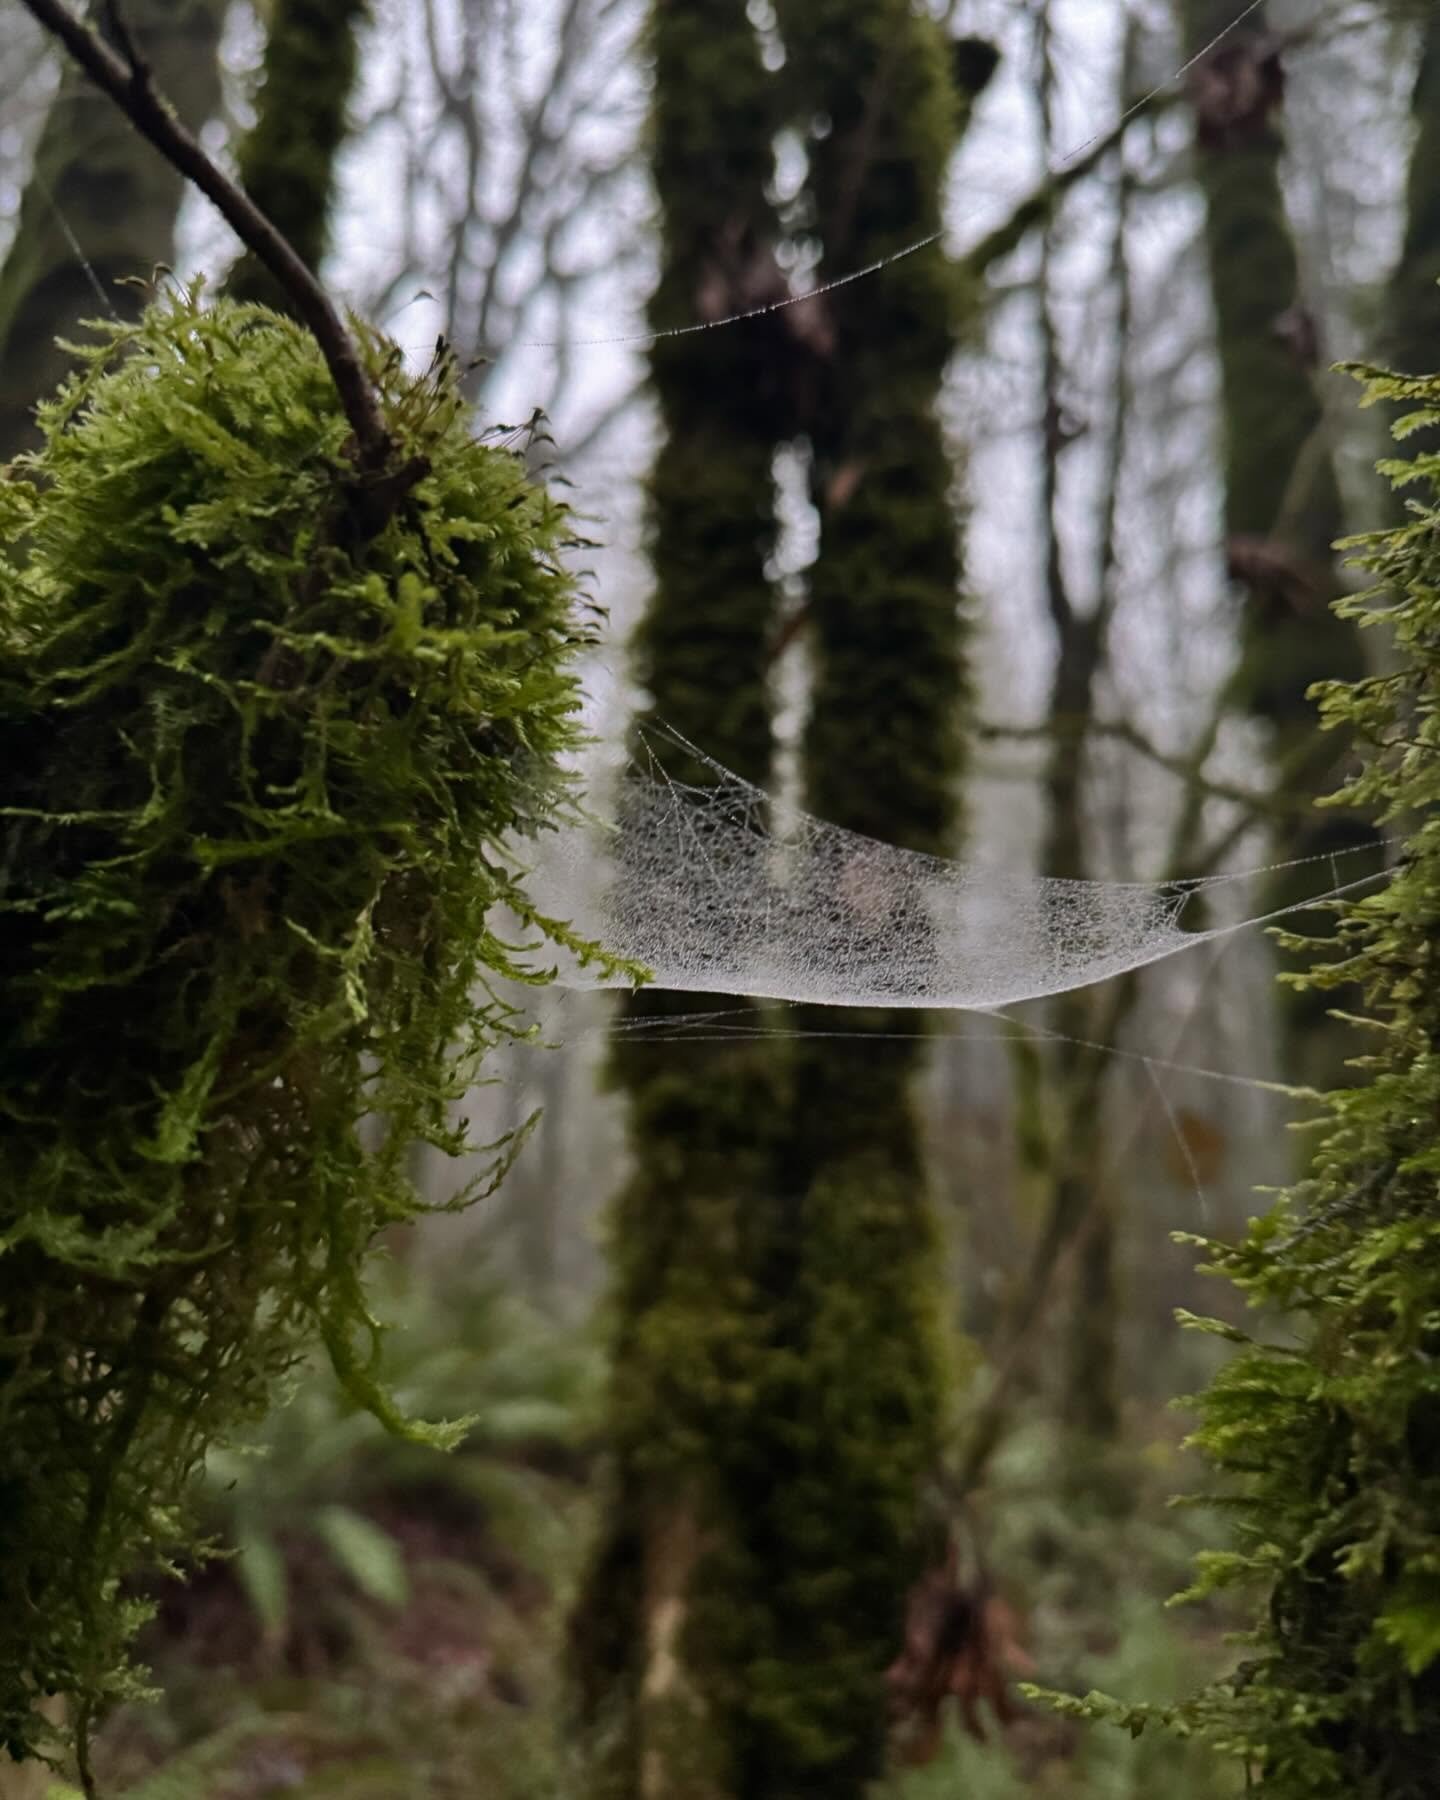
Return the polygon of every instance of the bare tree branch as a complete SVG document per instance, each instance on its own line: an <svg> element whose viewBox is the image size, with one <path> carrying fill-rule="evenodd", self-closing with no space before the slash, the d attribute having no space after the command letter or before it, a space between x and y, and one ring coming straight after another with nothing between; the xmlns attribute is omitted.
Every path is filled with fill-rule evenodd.
<svg viewBox="0 0 1440 1800"><path fill-rule="evenodd" d="M1046 224L1069 189L1090 174L1121 143L1133 125L1176 104L1176 95L1154 94L1137 105L1071 163L1046 176L1012 211L1010 215L958 259L960 267L971 275L983 274L992 264L1018 247L1030 232Z"/></svg>
<svg viewBox="0 0 1440 1800"><path fill-rule="evenodd" d="M1119 741L1186 784L1197 787L1204 797L1224 800L1245 809L1249 814L1271 816L1310 812L1310 804L1205 776L1202 764L1214 745L1202 742L1203 758L1197 763L1196 753L1180 754L1164 751L1135 724L1124 719L1087 719L1071 721L1053 716L1040 724L1020 727L985 721L976 728L981 740L1034 740L1071 742L1082 734Z"/></svg>

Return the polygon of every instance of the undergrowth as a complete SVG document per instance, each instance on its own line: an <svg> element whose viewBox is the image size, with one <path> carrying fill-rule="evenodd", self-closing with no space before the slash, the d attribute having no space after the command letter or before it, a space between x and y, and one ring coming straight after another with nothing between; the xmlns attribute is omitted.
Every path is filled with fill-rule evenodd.
<svg viewBox="0 0 1440 1800"><path fill-rule="evenodd" d="M481 1277L433 1281L390 1270L376 1302L392 1334L386 1371L405 1406L425 1414L471 1411L465 1439L450 1456L393 1437L347 1400L319 1357L303 1367L292 1393L243 1444L207 1459L202 1519L223 1550L187 1584L165 1583L140 1646L165 1689L162 1704L121 1709L100 1733L95 1759L107 1791L129 1800L258 1800L271 1794L381 1796L388 1800L526 1800L558 1793L566 1761L558 1729L558 1630L581 1546L601 1387L601 1362L586 1335L558 1329Z"/></svg>

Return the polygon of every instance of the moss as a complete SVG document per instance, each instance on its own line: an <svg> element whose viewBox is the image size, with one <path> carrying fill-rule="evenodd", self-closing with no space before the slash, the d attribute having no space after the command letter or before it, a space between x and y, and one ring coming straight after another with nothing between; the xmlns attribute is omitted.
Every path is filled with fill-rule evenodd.
<svg viewBox="0 0 1440 1800"><path fill-rule="evenodd" d="M784 1473L757 1502L777 1579L772 1646L757 1707L761 1794L859 1796L883 1765L888 1718L884 1673L899 1647L905 1597L929 1547L924 1487L941 1456L949 1376L937 1279L940 1263L909 1091L920 1051L886 1032L914 1033L915 1017L846 1013L843 1027L860 1041L801 1040L775 1240L778 1334L767 1465ZM896 262L878 280L827 296L835 342L801 419L811 444L822 544L809 578L813 692L803 751L808 807L829 821L925 851L952 848L964 736L965 689L954 473L936 413L943 376L966 308L939 249ZM777 8L789 53L784 74L791 104L808 130L816 233L824 249L822 276L874 261L940 228L944 180L972 93L955 84L951 50L939 28L902 0L831 0ZM832 1031L835 1017L807 1011L801 1026ZM982 84L987 66L967 59Z"/></svg>
<svg viewBox="0 0 1440 1800"><path fill-rule="evenodd" d="M882 279L829 295L836 347L803 422L813 447L822 548L809 576L815 683L805 751L807 804L823 818L918 849L942 849L951 835L960 758L961 626L954 474L936 414L941 382L961 317L953 276L938 247L893 265ZM794 44L786 71L797 107L827 122L826 135L809 145L817 224L829 273L881 257L940 227L944 177L962 118L942 34L898 0L874 0L866 6L834 5L789 20Z"/></svg>
<svg viewBox="0 0 1440 1800"><path fill-rule="evenodd" d="M636 1168L614 1215L615 1487L574 1643L604 1796L698 1791L755 1800L858 1796L882 1765L887 1726L884 1672L898 1649L905 1596L922 1551L921 1488L937 1460L948 1373L934 1274L938 1261L909 1098L915 1051L882 1040L830 1051L768 1043L685 1047L683 1062L637 1039L616 1064L629 1096ZM824 816L926 849L948 842L959 762L960 640L952 473L934 411L959 312L953 279L939 254L899 263L883 280L832 296L808 341L783 316L655 345L651 365L665 433L653 477L655 595L637 647L654 714L754 782L766 783L772 755L766 688L774 604L764 565L773 541L772 463L777 444L804 431L813 446L824 537L807 613L817 673L804 761L808 805ZM963 113L944 34L902 4L831 4L780 19L788 61L769 79L741 7L662 0L655 8L655 175L664 215L664 261L651 316L658 328L742 308L776 278L767 256L776 229L765 196L776 124L830 114L831 136L809 144L816 226L829 272L885 254L938 225L941 185ZM699 1548L686 1585L681 1698L660 1710L649 1695L655 1542L678 1509L693 1512ZM972 48L959 64L973 87L994 64ZM856 107L878 67L889 71L876 109ZM707 769L666 752L667 768L703 783Z"/></svg>
<svg viewBox="0 0 1440 1800"><path fill-rule="evenodd" d="M259 1415L305 1342L318 1333L353 1397L406 1430L380 1386L361 1269L376 1232L420 1210L404 1171L411 1141L464 1150L448 1114L486 1048L515 1027L487 982L527 970L487 924L500 901L534 921L503 840L543 828L566 799L554 757L575 743L572 650L589 636L561 562L566 515L529 482L520 456L474 437L451 363L412 379L388 344L367 337L363 350L398 450L429 469L378 537L353 528L346 421L314 341L276 315L178 294L155 303L134 328L107 327L77 376L40 414L45 443L0 490L0 1317L0 1743L18 1755L45 1736L35 1703L56 1690L77 1698L79 1725L126 1684L123 1651L137 1617L120 1584L145 1562L186 1544L190 1480L209 1445Z"/></svg>
<svg viewBox="0 0 1440 1800"><path fill-rule="evenodd" d="M1356 542L1380 588L1338 607L1349 619L1393 628L1399 659L1394 674L1326 687L1325 720L1351 734L1365 762L1339 798L1411 833L1385 889L1344 904L1331 960L1309 978L1321 991L1360 990L1371 1025L1358 1084L1334 1092L1309 1179L1236 1245L1211 1245L1214 1264L1255 1302L1284 1313L1286 1342L1242 1347L1202 1398L1197 1443L1229 1480L1236 1533L1233 1552L1202 1571L1201 1588L1237 1582L1259 1591L1254 1647L1242 1670L1181 1715L1183 1723L1249 1763L1265 1800L1413 1800L1432 1794L1440 1755L1440 1470L1436 1431L1440 1416L1440 1150L1440 969L1440 559L1436 529L1440 457L1422 452L1411 465L1392 465L1421 510L1398 528ZM1440 407L1440 380L1374 378L1370 398L1415 413Z"/></svg>
<svg viewBox="0 0 1440 1800"><path fill-rule="evenodd" d="M687 1046L678 1055L640 1037L617 1055L614 1074L628 1096L635 1170L615 1205L611 1233L614 1376L609 1427L616 1471L598 1545L572 1627L572 1661L590 1755L591 1791L603 1796L734 1793L737 1726L754 1618L763 1615L765 1570L747 1559L735 1460L747 1460L767 1302L756 1269L756 1232L772 1201L785 1072L769 1045ZM765 563L774 542L772 465L782 384L777 323L657 341L649 359L663 436L651 480L650 524L655 590L635 647L650 720L674 729L750 781L766 783L772 758L767 685L774 601ZM773 226L765 191L771 168L772 97L753 29L733 0L660 0L652 14L652 160L663 225L661 274L649 311L658 329L731 309L768 254ZM667 1531L683 1513L698 1543L678 1599L686 1621L671 1649L679 1664L668 1683L655 1682L658 1596L652 1571ZM672 746L662 751L669 774L704 783L711 772ZM631 1016L653 1018L691 1007L685 996L636 999ZM705 1595L728 1585L733 1603L712 1633Z"/></svg>
<svg viewBox="0 0 1440 1800"><path fill-rule="evenodd" d="M889 1715L883 1674L899 1650L907 1591L930 1545L923 1495L940 1459L950 1377L936 1277L941 1261L907 1094L914 1058L909 1044L861 1042L800 1056L786 1178L771 1230L770 1287L776 1297L772 1339L760 1399L751 1491L752 1540L771 1580L768 1614L751 1678L748 1794L836 1796L864 1793L883 1765Z"/></svg>
<svg viewBox="0 0 1440 1800"><path fill-rule="evenodd" d="M238 173L243 187L310 269L318 270L325 254L334 195L336 162L348 128L347 113L358 69L357 35L368 15L368 0L272 0L256 123L239 148ZM231 273L226 288L235 299L261 302L284 312L292 310L287 296L253 254L244 255Z"/></svg>

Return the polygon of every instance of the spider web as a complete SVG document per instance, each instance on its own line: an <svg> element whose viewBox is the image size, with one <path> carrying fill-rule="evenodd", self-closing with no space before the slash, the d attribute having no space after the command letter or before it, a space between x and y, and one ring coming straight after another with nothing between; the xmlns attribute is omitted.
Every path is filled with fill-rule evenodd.
<svg viewBox="0 0 1440 1800"><path fill-rule="evenodd" d="M619 783L613 820L575 826L552 839L530 885L541 910L570 920L580 933L648 969L659 988L839 1006L987 1010L1083 987L1320 902L1316 900L1218 925L1202 899L1214 889L1269 875L1270 869L1163 884L1062 880L904 849L820 821L702 757L713 779L701 787L672 780L654 759L630 765ZM562 984L579 989L618 985L572 959L557 971ZM1337 870L1327 899L1377 878L1379 868L1342 883Z"/></svg>

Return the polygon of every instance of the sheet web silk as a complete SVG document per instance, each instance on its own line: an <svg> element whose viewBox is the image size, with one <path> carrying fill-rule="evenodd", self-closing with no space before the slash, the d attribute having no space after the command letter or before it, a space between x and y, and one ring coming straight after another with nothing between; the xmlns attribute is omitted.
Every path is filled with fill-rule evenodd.
<svg viewBox="0 0 1440 1800"><path fill-rule="evenodd" d="M633 767L619 782L613 822L576 826L551 840L532 885L541 910L572 921L582 935L651 970L656 987L837 1006L985 1010L1086 986L1281 915L1262 914L1220 924L1202 897L1268 871L1157 885L1059 880L910 851L824 823L715 766L713 784L688 787L652 768ZM572 961L558 972L563 985L585 989L617 984ZM1375 878L1373 866L1348 888Z"/></svg>

